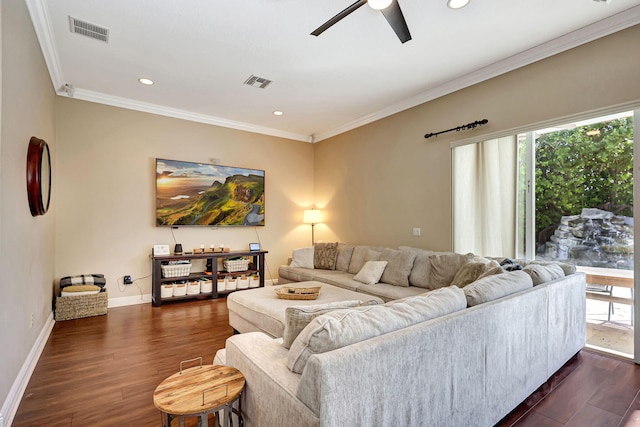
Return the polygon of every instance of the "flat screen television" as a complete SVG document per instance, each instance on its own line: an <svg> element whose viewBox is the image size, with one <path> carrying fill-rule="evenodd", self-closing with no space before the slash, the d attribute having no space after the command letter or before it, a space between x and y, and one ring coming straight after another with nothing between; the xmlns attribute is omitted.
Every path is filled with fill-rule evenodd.
<svg viewBox="0 0 640 427"><path fill-rule="evenodd" d="M264 170L260 170L174 160L156 159L156 226L264 226L265 218L264 184L265 174Z"/></svg>

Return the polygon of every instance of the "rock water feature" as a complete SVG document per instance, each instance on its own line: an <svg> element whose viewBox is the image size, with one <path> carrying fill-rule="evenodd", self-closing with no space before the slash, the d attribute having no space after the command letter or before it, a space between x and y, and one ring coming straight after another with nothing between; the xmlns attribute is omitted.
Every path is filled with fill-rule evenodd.
<svg viewBox="0 0 640 427"><path fill-rule="evenodd" d="M619 216L611 212L595 208L583 208L581 215L563 216L557 229L547 242L539 246L539 251L537 258L560 261L578 265L606 268L633 269L634 238L633 233L633 217Z"/></svg>

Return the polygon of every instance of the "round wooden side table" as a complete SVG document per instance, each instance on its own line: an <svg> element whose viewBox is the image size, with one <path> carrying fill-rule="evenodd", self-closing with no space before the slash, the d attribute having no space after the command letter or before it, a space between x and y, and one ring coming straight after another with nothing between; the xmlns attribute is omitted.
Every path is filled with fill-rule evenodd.
<svg viewBox="0 0 640 427"><path fill-rule="evenodd" d="M159 384L155 390L153 396L154 405L162 412L163 427L170 427L172 419L179 418L180 427L184 426L184 417L195 416L199 417L199 426L208 426L208 415L225 409L224 423L225 427L233 426L232 413L236 413L240 427L244 424L241 412L240 399L245 383L244 375L235 368L217 365L202 365L186 369L172 375ZM238 409L233 409L232 404L238 400Z"/></svg>

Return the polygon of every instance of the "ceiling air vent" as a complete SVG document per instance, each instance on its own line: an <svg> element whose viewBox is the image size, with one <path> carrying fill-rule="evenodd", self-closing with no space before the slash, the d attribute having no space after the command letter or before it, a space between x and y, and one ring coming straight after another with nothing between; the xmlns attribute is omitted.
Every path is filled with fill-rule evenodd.
<svg viewBox="0 0 640 427"><path fill-rule="evenodd" d="M260 77L253 75L252 75L243 83L245 84L254 87L263 89L267 87L272 81L268 79Z"/></svg>
<svg viewBox="0 0 640 427"><path fill-rule="evenodd" d="M105 28L69 16L70 24L70 28L71 32L89 37L98 40L105 42L108 42L109 34L109 29Z"/></svg>

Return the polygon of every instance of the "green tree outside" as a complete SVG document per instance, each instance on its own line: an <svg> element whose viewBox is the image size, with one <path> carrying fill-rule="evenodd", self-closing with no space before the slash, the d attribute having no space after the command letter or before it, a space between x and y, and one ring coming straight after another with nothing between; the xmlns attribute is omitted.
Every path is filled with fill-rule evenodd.
<svg viewBox="0 0 640 427"><path fill-rule="evenodd" d="M580 214L583 208L598 208L611 211L618 215L633 216L633 123L632 116L580 127L543 134L536 139L535 155L536 205L536 235L541 245L540 237L551 235L549 231L558 225L562 216Z"/></svg>

